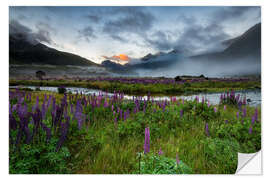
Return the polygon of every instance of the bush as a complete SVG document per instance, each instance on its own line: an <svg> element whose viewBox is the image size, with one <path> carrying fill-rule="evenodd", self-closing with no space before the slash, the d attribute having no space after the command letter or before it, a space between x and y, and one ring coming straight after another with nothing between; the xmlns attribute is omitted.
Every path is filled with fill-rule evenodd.
<svg viewBox="0 0 270 180"><path fill-rule="evenodd" d="M28 144L21 144L19 151L15 149L16 148L11 146L9 157L9 170L10 174L54 174L69 173L67 166L67 160L70 155L69 151L66 147L62 147L57 153L55 150L56 144L58 140L56 139L51 139L50 143Z"/></svg>
<svg viewBox="0 0 270 180"><path fill-rule="evenodd" d="M192 173L192 169L183 162L181 160L179 164L176 163L176 159L168 158L163 155L156 155L150 154L144 155L143 153L139 153L139 161L138 168L140 168L138 172L137 170L136 173L145 174L190 174Z"/></svg>
<svg viewBox="0 0 270 180"><path fill-rule="evenodd" d="M66 89L64 86L60 86L59 88L58 86L58 92L59 94L63 94L66 93L67 90Z"/></svg>
<svg viewBox="0 0 270 180"><path fill-rule="evenodd" d="M229 140L228 139L224 140L216 138L212 139L213 138L206 138L205 140L201 140L202 145L203 143L204 148L204 152L202 152L205 156L207 166L217 166L221 167L221 172L218 173L235 173L236 167L237 169L239 144L234 140L233 139Z"/></svg>

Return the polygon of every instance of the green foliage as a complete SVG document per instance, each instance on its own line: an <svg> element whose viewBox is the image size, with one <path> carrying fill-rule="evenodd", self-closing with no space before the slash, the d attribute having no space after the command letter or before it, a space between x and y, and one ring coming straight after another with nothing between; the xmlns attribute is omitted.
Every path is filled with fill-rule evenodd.
<svg viewBox="0 0 270 180"><path fill-rule="evenodd" d="M65 147L62 147L57 153L55 150L57 139L51 139L50 143L28 144L22 144L19 149L17 149L11 145L10 148L9 165L10 173L13 174L53 174L70 173L67 167L67 161L70 156L69 150Z"/></svg>
<svg viewBox="0 0 270 180"><path fill-rule="evenodd" d="M59 87L58 88L58 93L63 94L67 92L65 91L67 91L65 87L61 86Z"/></svg>
<svg viewBox="0 0 270 180"><path fill-rule="evenodd" d="M125 121L127 122L122 122L118 123L117 128L117 132L119 136L120 139L122 139L134 136L139 136L143 135L144 131L144 126L143 126L137 121L133 121L128 119L128 120Z"/></svg>
<svg viewBox="0 0 270 180"><path fill-rule="evenodd" d="M96 81L76 79L72 80L49 80L41 84L41 82L37 80L18 80L10 79L9 84L14 86L17 85L29 85L34 86L32 85L41 86L53 86L60 87L58 86L81 87L90 88L103 90L109 92L119 91L126 94L137 95L147 95L149 92L152 95L181 95L185 94L185 95L203 92L223 92L228 90L228 89L232 90L255 89L261 86L260 80L254 80L252 79L248 81L238 81L240 82L228 81L229 82L221 81L207 80L202 82L190 81L186 82L182 84L172 83L165 84L159 83L148 84L138 83L132 84L134 83L123 83L115 81Z"/></svg>
<svg viewBox="0 0 270 180"><path fill-rule="evenodd" d="M163 155L156 155L150 154L144 155L143 153L139 153L138 158L139 163L137 165L139 169L134 173L141 174L190 174L192 173L192 169L186 165L183 161L180 161L179 164L177 164L176 159L166 157Z"/></svg>
<svg viewBox="0 0 270 180"><path fill-rule="evenodd" d="M238 163L237 157L238 157L237 153L239 149L239 145L236 140L231 139L227 139L223 140L216 138L206 138L205 140L201 140L202 145L203 143L204 150L205 151L201 153L204 153L207 167L208 166L221 166L223 170L219 173L234 173L237 167L237 161Z"/></svg>
<svg viewBox="0 0 270 180"><path fill-rule="evenodd" d="M253 153L259 151L261 148L261 124L256 122L253 126L250 121L244 119L242 123L240 119L238 122L234 123L229 123L221 124L217 129L217 137L221 138L232 139L232 138L236 140L240 145L239 152L248 153ZM252 132L253 133L249 134L249 128L252 127Z"/></svg>
<svg viewBox="0 0 270 180"><path fill-rule="evenodd" d="M74 114L70 114L70 103L68 109L68 114L71 119L67 139L61 149L56 154L55 150L58 134L48 143L45 143L46 135L42 130L40 142L37 138L32 145L22 144L16 150L14 145L10 142L10 173L14 174L43 173L100 173L105 174L109 173L120 174L138 173L145 174L185 174L194 173L198 174L205 173L209 174L224 173L235 173L237 162L237 152L250 153L257 152L261 147L261 138L260 107L258 107L258 122L251 124L251 118L255 111L254 107L245 106L247 109L247 114L245 118L236 119L236 113L240 110L233 105L228 105L225 111L222 105L215 106L218 110L214 112L213 106L208 107L206 103L204 104L193 101L185 101L183 105L181 100L174 102L170 101L168 105L164 109L154 102L147 102L147 108L143 113L143 103L140 104L140 111L135 113L133 111L135 105L133 101L127 100L120 100L113 101L114 111L119 107L123 112L129 109L130 113L126 121L119 119L119 113L114 115L111 109L112 102L109 101L109 107L103 107L104 100L102 98L100 106L93 107L89 104L84 104L83 111L86 117L81 130L78 130L77 120L74 119ZM144 132L146 127L150 128L150 154L145 155L141 154L140 165L136 154L143 151L144 139ZM33 92L31 102L26 101L29 106L29 111L33 110L31 105L35 104L35 97L39 96L42 103L44 92ZM52 119L50 113L47 113L47 117L42 121L49 127ZM13 142L16 140L17 131L10 131L10 135ZM63 95L55 92L56 102L59 102ZM151 153L153 152L157 153L161 147L165 154L160 156ZM177 166L175 156L178 152L181 162ZM205 132L205 124L208 123L209 129L209 137ZM11 105L17 103L17 99L10 99ZM73 97L73 109L76 105L76 101ZM15 119L19 122L18 116L14 113ZM33 124L28 124L31 132ZM249 127L252 127L252 134L249 133ZM114 122L115 115L117 118L117 123ZM183 116L179 115L183 110ZM26 141L23 138L22 143Z"/></svg>

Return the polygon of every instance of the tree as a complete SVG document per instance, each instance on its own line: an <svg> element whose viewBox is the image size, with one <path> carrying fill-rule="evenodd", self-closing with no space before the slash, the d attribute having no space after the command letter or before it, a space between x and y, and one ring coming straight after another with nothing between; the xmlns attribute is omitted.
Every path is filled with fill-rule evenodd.
<svg viewBox="0 0 270 180"><path fill-rule="evenodd" d="M46 73L44 71L38 70L40 71L36 71L36 76L39 80L43 80L43 76L46 76Z"/></svg>

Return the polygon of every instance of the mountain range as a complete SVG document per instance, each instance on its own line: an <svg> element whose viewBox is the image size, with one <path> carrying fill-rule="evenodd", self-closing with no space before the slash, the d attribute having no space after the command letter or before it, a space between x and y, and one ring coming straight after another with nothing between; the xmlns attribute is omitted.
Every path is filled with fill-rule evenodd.
<svg viewBox="0 0 270 180"><path fill-rule="evenodd" d="M53 48L51 48L41 43L32 43L29 41L27 39L24 35L20 34L11 34L9 37L9 54L10 64L38 64L61 65L65 65L88 66L101 66L87 59L71 53L59 51Z"/></svg>
<svg viewBox="0 0 270 180"><path fill-rule="evenodd" d="M138 60L137 63L128 63L124 65L121 65L117 63L113 62L109 60L103 61L102 65L107 68L113 71L120 73L128 71L133 71L137 69L150 69L166 68L171 67L175 65L179 66L180 64L179 62L187 59L194 62L201 63L206 63L209 61L218 62L222 64L230 62L243 61L243 59L251 59L256 62L260 61L261 55L261 23L258 23L249 29L241 35L232 39L230 39L220 43L227 47L223 51L219 52L215 52L202 54L194 56L185 57L178 50L173 50L167 53L163 52L160 52L156 54L152 54L150 53L143 57Z"/></svg>
<svg viewBox="0 0 270 180"><path fill-rule="evenodd" d="M131 61L124 65L114 62L109 59L102 62L101 65L95 63L87 59L71 53L59 51L49 47L41 43L30 43L23 35L17 34L9 34L9 50L10 64L38 64L61 65L91 66L96 66L105 67L107 70L119 73L129 74L141 69L153 70L175 66L184 59L189 59L190 61L201 62L213 61L214 62L226 62L243 61L243 59L252 59L252 61L260 61L261 55L261 23L258 23L239 36L222 42L219 42L227 47L224 50L220 52L207 53L188 57L182 55L180 51L174 50L167 52L161 52L154 54L149 53L141 58Z"/></svg>
<svg viewBox="0 0 270 180"><path fill-rule="evenodd" d="M241 35L235 38L224 41L223 44L227 45L227 48L220 52L209 53L207 54L203 54L191 57L193 59L197 59L218 60L228 60L228 61L237 59L252 58L259 60L261 57L261 23L258 23L249 29Z"/></svg>

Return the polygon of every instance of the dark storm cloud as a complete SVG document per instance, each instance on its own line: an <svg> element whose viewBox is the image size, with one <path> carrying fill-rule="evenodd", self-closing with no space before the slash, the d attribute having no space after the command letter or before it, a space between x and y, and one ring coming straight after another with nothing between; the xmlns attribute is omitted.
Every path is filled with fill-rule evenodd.
<svg viewBox="0 0 270 180"><path fill-rule="evenodd" d="M173 31L175 32L170 31L164 32L166 31L158 31L150 35L145 39L148 45L153 46L156 50L160 51L164 51L168 50L175 49L188 55L192 54L191 52L195 53L202 51L206 49L209 51L214 51L223 48L220 44L220 42L225 40L230 37L224 30L222 26L218 24L209 22L209 24L201 24L196 18L191 16L181 15L177 20L184 24L184 28L180 31Z"/></svg>
<svg viewBox="0 0 270 180"><path fill-rule="evenodd" d="M147 42L153 45L157 50L176 49L187 52L187 50L196 54L196 51L216 51L221 50L225 48L221 43L223 41L232 38L225 31L223 26L223 22L230 21L238 20L247 16L253 11L257 12L257 18L260 18L260 12L259 7L222 7L224 8L214 11L210 17L205 17L206 21L203 23L198 20L200 18L190 15L182 14L176 19L185 25L185 27L182 32L175 32L175 37L179 33L178 39L174 42L170 41L166 37L164 32L159 32L159 38L156 40L147 39Z"/></svg>
<svg viewBox="0 0 270 180"><path fill-rule="evenodd" d="M45 42L49 44L53 44L53 42L50 35L50 32L44 28L45 24L37 24L36 26L37 30L38 31L34 32L29 28L23 25L19 22L16 20L11 20L9 24L9 34L12 35L18 35L21 37L19 38L24 38L33 44L37 44L39 42Z"/></svg>
<svg viewBox="0 0 270 180"><path fill-rule="evenodd" d="M252 11L254 11L261 12L257 10L261 9L259 8L261 7L249 6L235 6L231 7L223 7L222 9L215 12L212 17L215 19L213 20L220 23L224 21L236 19L241 18L247 15Z"/></svg>
<svg viewBox="0 0 270 180"><path fill-rule="evenodd" d="M93 39L97 37L96 36L92 27L89 26L83 29L78 31L79 35L79 38L82 38L89 42Z"/></svg>
<svg viewBox="0 0 270 180"><path fill-rule="evenodd" d="M249 17L252 12L258 13L254 19L260 20L260 7L224 7L213 12L211 16L205 18L206 21L202 23L199 21L200 17L196 17L194 16L181 13L177 19L177 21L185 25L185 28L180 32L174 32L174 37L179 37L174 42L168 38L168 34L165 32L157 32L156 34L159 38L152 40L152 36L148 37L145 39L148 44L152 45L155 49L159 51L173 49L178 49L179 51L186 52L189 54L192 52L196 54L196 51L217 51L221 50L225 48L221 43L223 41L232 38L230 35L225 32L223 24L224 22L237 21Z"/></svg>
<svg viewBox="0 0 270 180"><path fill-rule="evenodd" d="M9 33L12 34L19 34L17 33L27 34L31 33L31 29L30 29L27 27L21 24L16 20L11 20L9 24Z"/></svg>
<svg viewBox="0 0 270 180"><path fill-rule="evenodd" d="M153 15L150 12L142 10L145 8L131 7L120 7L110 12L113 14L115 14L119 17L116 19L110 19L106 21L105 22L103 28L103 32L110 36L112 38L116 40L127 39L122 37L119 39L120 36L126 33L131 33L140 36L145 36L145 33L149 30L150 30L153 24L155 19Z"/></svg>
<svg viewBox="0 0 270 180"><path fill-rule="evenodd" d="M165 51L173 48L173 44L174 44L172 40L172 36L176 36L178 34L176 33L175 33L167 31L165 32L161 31L157 31L152 34L146 37L145 40L146 41L148 45L152 46L156 49L160 51Z"/></svg>
<svg viewBox="0 0 270 180"><path fill-rule="evenodd" d="M194 25L186 28L177 41L174 48L180 50L184 48L187 49L193 50L194 53L202 51L215 51L221 49L222 49L221 44L221 42L229 38L230 36L226 33L225 33L221 25L215 24L210 24L206 26L200 25Z"/></svg>
<svg viewBox="0 0 270 180"><path fill-rule="evenodd" d="M145 32L151 29L155 18L150 12L144 10L144 7L106 7L104 8L99 8L93 9L85 15L83 17L88 20L85 22L88 24L87 26L78 31L80 37L83 37L87 42L92 38L98 37L94 34L100 34L100 31L104 35L108 36L114 40L122 42L128 42L130 38L125 35L129 34L145 37ZM93 26L98 27L94 29Z"/></svg>
<svg viewBox="0 0 270 180"><path fill-rule="evenodd" d="M88 19L92 22L96 23L100 22L101 18L100 16L96 15L88 14L90 15L86 15L87 20Z"/></svg>

